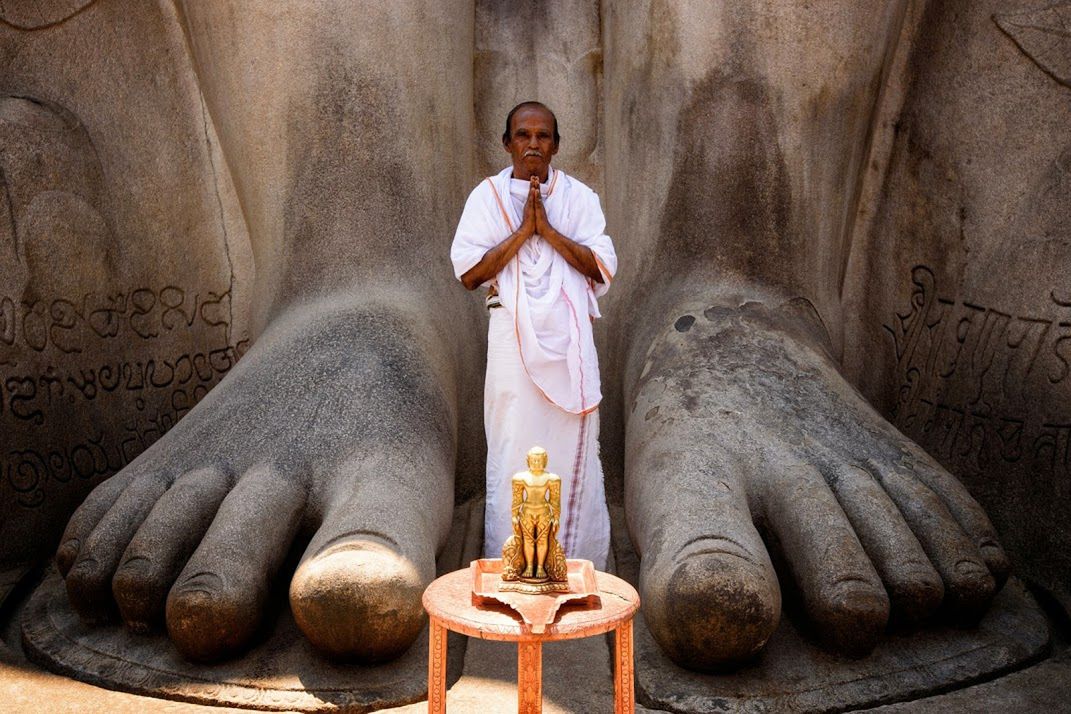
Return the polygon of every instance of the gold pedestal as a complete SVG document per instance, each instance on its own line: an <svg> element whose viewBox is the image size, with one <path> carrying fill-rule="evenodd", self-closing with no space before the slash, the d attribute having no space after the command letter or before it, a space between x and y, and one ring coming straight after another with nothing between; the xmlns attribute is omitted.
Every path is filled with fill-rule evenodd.
<svg viewBox="0 0 1071 714"><path fill-rule="evenodd" d="M568 582L547 581L546 580L534 581L529 581L523 579L514 581L502 581L499 587L499 591L507 591L531 594L565 593L570 591L570 587Z"/></svg>

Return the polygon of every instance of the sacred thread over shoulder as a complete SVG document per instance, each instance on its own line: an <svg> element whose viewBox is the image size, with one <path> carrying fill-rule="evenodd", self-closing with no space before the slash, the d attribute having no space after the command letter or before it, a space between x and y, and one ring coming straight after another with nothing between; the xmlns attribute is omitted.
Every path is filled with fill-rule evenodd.
<svg viewBox="0 0 1071 714"><path fill-rule="evenodd" d="M603 283L594 282L573 268L550 244L537 235L528 240L494 280L502 304L514 320L514 330L525 371L544 397L567 413L586 414L597 408L602 398L598 361L594 345L591 320L600 317L597 298L606 293L617 270L617 258L611 238L605 234L605 219L597 195L586 185L561 171L552 168L553 177L543 188L548 221L562 234L592 250L603 276ZM456 277L460 277L478 263L488 251L507 239L522 218L511 192L511 167L479 184L469 195L450 250Z"/></svg>

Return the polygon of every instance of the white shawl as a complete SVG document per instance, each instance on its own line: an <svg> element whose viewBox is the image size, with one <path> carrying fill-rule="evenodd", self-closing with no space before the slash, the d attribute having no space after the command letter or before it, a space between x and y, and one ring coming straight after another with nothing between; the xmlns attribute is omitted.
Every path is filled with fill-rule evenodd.
<svg viewBox="0 0 1071 714"><path fill-rule="evenodd" d="M604 282L594 282L576 270L538 234L529 239L491 284L496 284L502 305L513 317L515 333L526 372L545 397L564 411L580 415L595 410L601 401L600 377L590 322L600 315L596 298L605 294L617 269L617 259L611 239L605 233L605 220L597 195L581 182L552 167L548 183L541 185L548 222L559 232L594 251ZM469 195L453 241L451 255L456 277L460 277L478 263L488 251L504 241L520 224L522 216L511 196L511 166L482 182Z"/></svg>

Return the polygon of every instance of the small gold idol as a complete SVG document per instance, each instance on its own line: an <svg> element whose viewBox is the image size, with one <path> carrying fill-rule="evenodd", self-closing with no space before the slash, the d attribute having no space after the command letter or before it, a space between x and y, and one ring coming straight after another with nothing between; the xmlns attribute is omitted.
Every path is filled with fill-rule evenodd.
<svg viewBox="0 0 1071 714"><path fill-rule="evenodd" d="M504 544L502 554L502 581L499 590L533 593L569 592L568 569L564 551L556 537L560 523L561 478L546 471L548 456L544 449L537 446L527 452L527 470L516 473L512 478L512 501L511 506L513 533Z"/></svg>

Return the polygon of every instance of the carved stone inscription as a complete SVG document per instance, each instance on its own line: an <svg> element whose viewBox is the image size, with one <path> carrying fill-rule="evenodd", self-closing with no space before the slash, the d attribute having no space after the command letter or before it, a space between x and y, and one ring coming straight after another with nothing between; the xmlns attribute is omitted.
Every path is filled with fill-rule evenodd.
<svg viewBox="0 0 1071 714"><path fill-rule="evenodd" d="M35 352L42 352L51 347L63 353L82 353L85 344L96 338L151 339L180 327L191 328L199 321L202 328L229 328L228 319L230 300L229 292L188 295L186 291L176 286L166 286L157 290L145 288L105 295L86 294L76 302L66 299L24 301L0 295L0 363L4 362L4 347L26 347Z"/></svg>
<svg viewBox="0 0 1071 714"><path fill-rule="evenodd" d="M1047 309L1031 314L1019 314L992 306L940 295L933 270L919 265L912 272L913 290L909 307L883 327L892 338L897 362L898 393L894 410L895 423L957 472L972 475L1003 464L1046 479L1060 497L1068 488L1071 472L1071 290L1063 294L1056 290L1049 292Z"/></svg>
<svg viewBox="0 0 1071 714"><path fill-rule="evenodd" d="M138 19L110 4L68 0L44 3L0 2L0 30L13 54L5 69L0 97L0 564L50 555L70 515L95 485L124 467L180 420L224 375L245 350L245 270L249 265L244 240L230 240L227 226L239 227L225 179L213 163L213 145L178 35L146 34L147 46L169 48L167 59L153 65L130 40L130 22L145 22L148 33L164 33L160 9L138 4ZM100 90L121 76L136 107ZM111 47L117 52L95 53L96 47ZM59 75L72 80L57 85Z"/></svg>
<svg viewBox="0 0 1071 714"><path fill-rule="evenodd" d="M4 436L0 444L0 502L32 509L43 505L51 492L74 479L96 482L118 471L168 430L213 387L246 351L248 340L231 338L229 291L195 292L173 285L99 295L86 294L76 301L63 298L29 301L0 295L0 423ZM186 346L193 344L215 346L198 350Z"/></svg>

